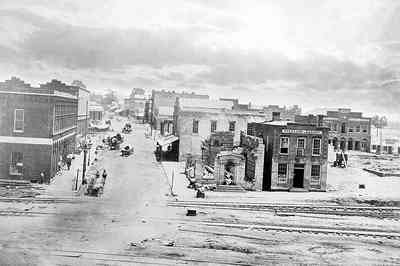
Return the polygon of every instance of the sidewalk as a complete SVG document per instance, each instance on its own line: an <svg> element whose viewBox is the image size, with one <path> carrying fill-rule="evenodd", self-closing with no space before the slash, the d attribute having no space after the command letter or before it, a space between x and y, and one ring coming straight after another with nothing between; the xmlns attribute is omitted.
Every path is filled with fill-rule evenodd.
<svg viewBox="0 0 400 266"><path fill-rule="evenodd" d="M75 159L72 160L71 166L69 172L66 168L66 166L62 169L60 173L53 177L49 185L43 185L44 190L39 197L71 197L78 196L81 194L75 190L76 186L76 178L78 175L78 190L82 182L82 178L83 160L84 155L82 151L79 155L75 155ZM94 162L95 157L96 159L95 151L96 146L100 144L103 137L101 133L92 138L93 143L92 147L87 155L86 172L89 170L92 164L97 165L101 165L101 161L103 156L102 153L105 151L99 150L97 156L97 162ZM88 162L90 159L89 165L88 167Z"/></svg>

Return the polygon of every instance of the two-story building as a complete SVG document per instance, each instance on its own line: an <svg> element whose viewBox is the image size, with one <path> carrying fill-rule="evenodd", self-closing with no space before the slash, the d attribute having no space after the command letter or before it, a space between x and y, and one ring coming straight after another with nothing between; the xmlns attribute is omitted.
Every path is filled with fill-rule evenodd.
<svg viewBox="0 0 400 266"><path fill-rule="evenodd" d="M287 121L281 121L278 114L275 114L273 121L260 123L249 123L246 134L263 139L265 147L263 176L262 185L263 190L306 191L325 191L327 178L328 150L328 134L329 128L313 124L305 124Z"/></svg>
<svg viewBox="0 0 400 266"><path fill-rule="evenodd" d="M250 111L234 110L232 101L202 99L181 98L177 99L174 111L174 135L179 138L179 160L182 160L189 156L200 158L202 153L201 149L203 141L209 138L212 133L219 132L233 132L234 145L240 145L240 135L241 131L246 131L248 122L260 122L265 121L265 114L257 112Z"/></svg>
<svg viewBox="0 0 400 266"><path fill-rule="evenodd" d="M77 131L78 91L76 87L67 85L56 80L34 87L15 77L0 83L0 178L39 181L42 171L46 179L41 181L47 182L56 174L58 162L65 159L68 154L74 151Z"/></svg>
<svg viewBox="0 0 400 266"><path fill-rule="evenodd" d="M323 123L324 126L329 128L329 144L333 145L335 150L339 149L344 151L351 150L370 152L371 147L371 118L363 117L362 112L352 112L351 109L341 108L336 111L327 111L326 115L321 115L315 116L311 115L307 116L296 116L295 121L298 122L305 122L315 124L317 124L318 117L322 117Z"/></svg>
<svg viewBox="0 0 400 266"><path fill-rule="evenodd" d="M173 124L173 116L175 103L178 98L199 99L209 99L209 95L203 95L192 93L183 92L181 93L173 91L169 91L161 90L162 91L153 90L152 92L150 114L150 122L153 129L158 130L164 135L169 135L173 129L171 127Z"/></svg>

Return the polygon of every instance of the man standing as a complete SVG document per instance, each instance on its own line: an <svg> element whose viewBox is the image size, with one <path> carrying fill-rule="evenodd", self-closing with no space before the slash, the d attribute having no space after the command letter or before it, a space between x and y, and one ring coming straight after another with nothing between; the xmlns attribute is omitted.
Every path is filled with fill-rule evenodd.
<svg viewBox="0 0 400 266"><path fill-rule="evenodd" d="M71 166L72 160L73 159L69 156L67 156L66 161L67 168L69 171Z"/></svg>

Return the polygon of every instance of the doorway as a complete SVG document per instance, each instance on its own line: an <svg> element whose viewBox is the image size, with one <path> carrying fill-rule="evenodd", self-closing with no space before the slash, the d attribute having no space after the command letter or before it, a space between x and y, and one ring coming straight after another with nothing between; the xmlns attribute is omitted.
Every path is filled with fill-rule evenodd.
<svg viewBox="0 0 400 266"><path fill-rule="evenodd" d="M350 139L348 141L348 150L353 150L353 141L354 140Z"/></svg>
<svg viewBox="0 0 400 266"><path fill-rule="evenodd" d="M304 188L304 164L295 164L294 166L294 170L293 187L296 188Z"/></svg>

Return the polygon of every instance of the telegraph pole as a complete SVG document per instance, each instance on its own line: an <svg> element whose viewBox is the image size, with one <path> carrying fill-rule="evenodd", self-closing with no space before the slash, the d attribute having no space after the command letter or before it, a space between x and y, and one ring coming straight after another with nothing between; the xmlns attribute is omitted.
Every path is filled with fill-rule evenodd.
<svg viewBox="0 0 400 266"><path fill-rule="evenodd" d="M84 184L86 169L87 152L87 150L86 143L83 148L84 154L83 163L82 178L82 185Z"/></svg>

